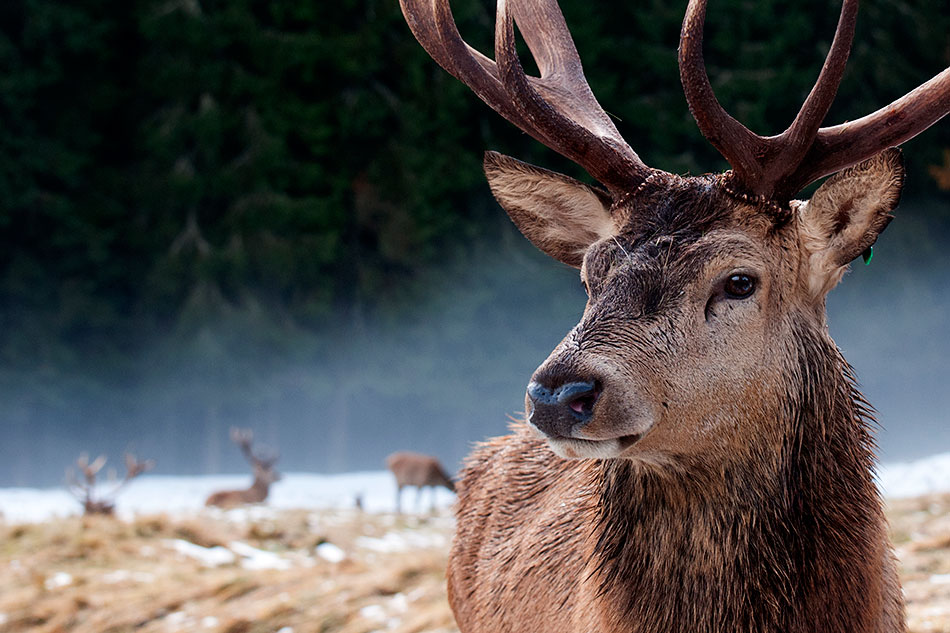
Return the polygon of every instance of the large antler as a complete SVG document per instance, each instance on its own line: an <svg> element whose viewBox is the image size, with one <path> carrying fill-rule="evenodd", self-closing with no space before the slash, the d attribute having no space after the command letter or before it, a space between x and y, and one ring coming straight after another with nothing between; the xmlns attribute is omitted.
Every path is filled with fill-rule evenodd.
<svg viewBox="0 0 950 633"><path fill-rule="evenodd" d="M581 165L595 178L615 192L628 192L652 172L623 139L592 93L584 75L580 60L562 14L555 0L498 0L495 39L495 62L466 44L459 34L447 0L400 0L402 10L413 33L430 55L444 68L467 85L485 102L500 114L539 141ZM517 56L514 28L516 22L540 70L540 79L526 75Z"/></svg>
<svg viewBox="0 0 950 633"><path fill-rule="evenodd" d="M72 469L68 469L66 474L68 490L83 504L85 514L112 514L115 507L115 497L128 482L153 468L155 464L154 460L139 461L132 453L125 453L126 474L123 479L114 485L110 492L97 496L97 475L107 461L105 455L101 455L90 464L88 454L82 453L75 463L84 476L81 481ZM110 480L115 481L115 473L110 473Z"/></svg>
<svg viewBox="0 0 950 633"><path fill-rule="evenodd" d="M842 77L853 38L858 6L858 0L844 0L835 36L817 81L790 127L778 136L766 137L756 135L726 113L716 99L705 70L702 48L706 0L690 0L681 32L679 59L681 79L689 106L703 134L732 166L734 179L742 189L765 198L784 202L806 185L822 177L859 162L915 136L950 112L950 68L903 97L874 113L852 122L825 128L819 128L831 105Z"/></svg>
<svg viewBox="0 0 950 633"><path fill-rule="evenodd" d="M230 428L230 436L233 442L239 446L244 456L250 464L267 470L271 470L279 458L279 454L275 451L269 451L265 453L259 453L255 454L252 449L253 435L253 431L249 429Z"/></svg>

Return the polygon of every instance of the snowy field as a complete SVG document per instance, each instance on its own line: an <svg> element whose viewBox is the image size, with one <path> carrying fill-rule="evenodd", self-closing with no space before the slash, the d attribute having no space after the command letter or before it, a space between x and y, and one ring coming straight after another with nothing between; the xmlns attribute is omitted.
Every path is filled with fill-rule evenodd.
<svg viewBox="0 0 950 633"><path fill-rule="evenodd" d="M250 512L251 518L274 509L354 509L358 496L365 511L374 513L394 511L396 490L392 475L387 470L333 475L322 475L306 473L286 473L280 481L272 485L266 505L226 511L208 510L233 515ZM124 517L158 513L191 514L204 507L204 501L211 493L220 490L246 488L252 483L249 475L181 476L144 475L129 483L117 498L117 513ZM81 506L64 488L0 488L0 514L9 523L39 522L55 517L62 517L80 514ZM413 488L403 491L402 508L406 511L415 511L417 493ZM442 488L436 490L436 506L442 508L450 506L454 499L453 494ZM426 489L420 500L419 510L427 510L431 503L431 490ZM110 486L104 485L103 490L109 490Z"/></svg>
<svg viewBox="0 0 950 633"><path fill-rule="evenodd" d="M276 509L342 509L355 507L356 499L360 498L364 510L375 513L394 511L396 491L392 476L387 470L333 475L289 473L272 487L267 506ZM244 475L185 476L146 475L131 482L117 499L117 511L123 516L163 513L188 514L201 509L208 495L217 490L243 488L250 485L250 477ZM884 464L879 468L878 479L883 495L889 498L914 497L930 493L950 491L950 452L907 463ZM7 523L37 522L52 518L79 514L80 506L64 488L35 489L25 488L0 488L0 511ZM450 506L455 497L445 489L437 489L436 505L441 508ZM404 492L403 510L416 510L416 492L411 489ZM420 509L429 509L431 491L426 490L421 499ZM267 513L267 508L260 507L228 512Z"/></svg>
<svg viewBox="0 0 950 633"><path fill-rule="evenodd" d="M327 476L292 472L274 486L266 504L225 510L203 507L207 495L219 489L247 487L248 475L189 477L147 475L133 481L116 500L121 522L107 517L78 517L80 506L64 489L0 488L0 543L0 632L33 633L252 633L457 633L446 596L445 572L454 523L449 508L455 496L439 489L436 514L429 514L428 490L416 515L414 490L404 495L402 516L390 513L396 503L393 476L384 471ZM879 483L886 497L891 536L900 564L909 633L950 633L950 496L918 496L950 491L950 457L949 453L905 464L889 464L880 469ZM366 512L354 510L357 496Z"/></svg>

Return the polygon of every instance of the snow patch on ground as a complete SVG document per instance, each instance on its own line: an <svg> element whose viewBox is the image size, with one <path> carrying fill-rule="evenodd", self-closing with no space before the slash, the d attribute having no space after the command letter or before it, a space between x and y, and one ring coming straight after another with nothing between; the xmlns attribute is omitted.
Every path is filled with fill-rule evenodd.
<svg viewBox="0 0 950 633"><path fill-rule="evenodd" d="M328 542L325 542L320 544L315 548L316 554L325 560L332 563L337 563L343 561L346 557L346 552L338 546Z"/></svg>
<svg viewBox="0 0 950 633"><path fill-rule="evenodd" d="M73 582L73 578L68 572L58 572L46 579L44 583L45 589L50 590L71 585Z"/></svg>
<svg viewBox="0 0 950 633"><path fill-rule="evenodd" d="M242 557L241 566L246 569L253 570L261 570L268 569L281 570L290 569L292 565L291 561L285 559L274 553L259 549L245 543L238 541L233 541L228 545L232 551Z"/></svg>
<svg viewBox="0 0 950 633"><path fill-rule="evenodd" d="M200 546L182 539L172 539L165 541L169 546L183 556L196 560L206 567L214 567L233 563L236 559L235 553L228 549L222 546L216 546L208 548Z"/></svg>
<svg viewBox="0 0 950 633"><path fill-rule="evenodd" d="M360 536L355 540L356 545L364 549L382 553L391 553L411 551L442 546L447 544L445 535L439 532L431 531L405 530L401 531L391 531L386 533L381 537Z"/></svg>
<svg viewBox="0 0 950 633"><path fill-rule="evenodd" d="M276 509L335 509L354 508L358 497L365 511L375 513L395 511L396 486L388 470L330 475L303 473L285 473L283 479L272 486L266 504L224 510L213 508L205 509L204 501L213 491L248 488L252 479L246 475L181 476L146 475L131 481L117 499L117 513L125 519L136 515L164 513L190 515L202 510L238 522L246 523L274 517ZM63 488L0 488L0 512L5 520L12 523L30 523L81 514L81 505ZM442 508L450 506L456 497L444 488L436 492L436 506ZM403 509L410 512L415 509L411 501L414 493L405 494ZM429 490L425 496L425 511L429 506Z"/></svg>
<svg viewBox="0 0 950 633"><path fill-rule="evenodd" d="M118 569L104 574L101 578L103 582L110 584L115 584L130 581L140 583L149 583L155 580L154 574L139 571L135 572L131 572L123 569Z"/></svg>
<svg viewBox="0 0 950 633"><path fill-rule="evenodd" d="M246 488L252 483L248 475L180 476L146 475L132 481L117 499L117 511L124 519L135 515L164 513L190 515L200 511L224 517L233 522L247 523L270 518L280 509L339 509L354 508L358 498L367 513L394 512L396 491L392 475L385 470L331 475L304 473L287 473L282 480L273 485L267 503L228 510L206 509L203 502L211 493L219 490ZM883 494L890 498L911 497L930 493L950 491L950 452L910 462L882 464L878 469L877 480ZM30 523L79 514L82 506L63 488L36 489L30 488L0 488L0 514L9 523ZM368 549L391 550L407 545L396 541L403 537L387 535L383 542L369 544ZM415 494L410 491L404 498L403 509L408 512L429 510L429 494L426 490L424 508L415 508ZM456 497L442 488L436 490L436 506L442 508L450 506ZM334 520L313 516L313 523Z"/></svg>

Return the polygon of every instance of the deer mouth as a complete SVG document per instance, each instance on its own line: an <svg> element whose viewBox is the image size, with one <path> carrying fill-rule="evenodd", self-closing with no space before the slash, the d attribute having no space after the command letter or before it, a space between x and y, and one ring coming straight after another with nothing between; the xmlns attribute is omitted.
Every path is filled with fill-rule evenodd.
<svg viewBox="0 0 950 633"><path fill-rule="evenodd" d="M569 459L607 459L619 457L628 449L635 444L642 438L644 434L632 434L608 439L584 439L572 437L556 436L544 436L550 447L558 456Z"/></svg>

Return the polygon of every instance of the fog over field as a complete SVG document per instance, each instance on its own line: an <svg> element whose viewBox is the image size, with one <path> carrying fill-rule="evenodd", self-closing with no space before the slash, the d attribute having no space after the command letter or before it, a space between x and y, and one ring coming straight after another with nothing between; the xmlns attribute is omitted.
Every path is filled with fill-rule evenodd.
<svg viewBox="0 0 950 633"><path fill-rule="evenodd" d="M97 373L97 357L83 359L83 375L55 376L42 385L24 385L10 380L0 397L0 485L54 485L62 481L64 469L83 451L107 453L116 465L127 448L158 461L158 474L242 473L248 469L227 435L232 425L253 427L260 442L280 449L282 470L325 473L380 469L387 453L405 448L438 455L453 472L475 441L505 432L508 418L523 409L524 388L533 370L580 317L585 299L575 271L542 256L512 229L500 243L485 244L446 263L445 270L423 284L430 298L409 299L401 317L383 322L356 313L340 315L340 329L314 344L312 332L276 342L260 339L261 324L273 316L253 308L224 315L217 326L199 330L183 349L148 348L139 365L123 375ZM870 267L858 262L829 298L830 331L856 370L866 396L877 409L882 428L878 436L883 461L894 462L950 451L947 314L950 309L950 249L946 248L950 227L933 221L934 208L906 201L878 244ZM935 237L924 244L914 243L910 236L928 231Z"/></svg>

